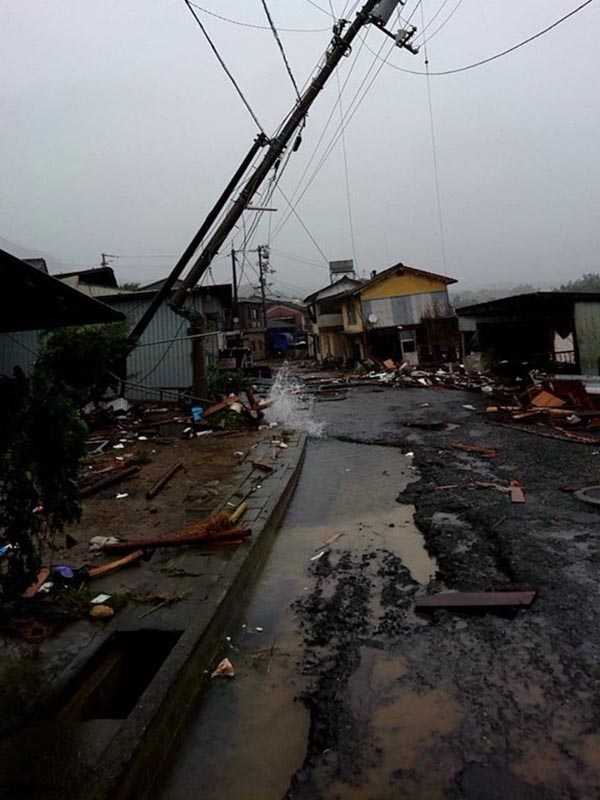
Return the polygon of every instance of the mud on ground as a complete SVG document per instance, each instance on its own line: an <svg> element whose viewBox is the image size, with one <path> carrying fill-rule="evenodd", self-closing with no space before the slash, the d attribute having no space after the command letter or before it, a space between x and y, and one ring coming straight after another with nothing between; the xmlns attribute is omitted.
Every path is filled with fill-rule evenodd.
<svg viewBox="0 0 600 800"><path fill-rule="evenodd" d="M337 438L412 450L420 478L401 493L397 502L412 504L429 553L437 560L437 574L428 587L419 587L399 558L379 548L356 553L349 548L315 563L313 592L296 606L304 637L302 669L314 679L300 699L310 711L311 723L305 763L292 780L288 797L293 798L515 798L588 798L600 796L600 601L598 524L600 512L579 502L562 488L600 482L600 454L589 446L552 440L497 427L462 406L483 404L469 393L389 390L383 395L358 394L331 413L329 432ZM412 609L415 593L442 589L471 591L532 589L539 593L532 609L500 613L435 612L416 616ZM498 488L468 488L475 480L506 487L513 476L522 481L527 503L515 504ZM496 447L500 454L492 459L453 449L453 441Z"/></svg>

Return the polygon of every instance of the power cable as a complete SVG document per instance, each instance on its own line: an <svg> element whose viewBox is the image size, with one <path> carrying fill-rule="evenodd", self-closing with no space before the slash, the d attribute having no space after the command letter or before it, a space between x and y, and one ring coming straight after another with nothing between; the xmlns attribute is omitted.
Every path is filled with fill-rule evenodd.
<svg viewBox="0 0 600 800"><path fill-rule="evenodd" d="M427 44L424 42L424 62L427 75L426 81L430 127L435 185L441 252L444 274L447 275L447 268L445 238L441 200L438 161L434 121L432 100L431 85L429 74L429 61L428 57ZM424 11L424 3L421 1L421 15L423 28L425 26Z"/></svg>
<svg viewBox="0 0 600 800"><path fill-rule="evenodd" d="M312 0L306 0L309 4L316 8L323 13L328 16L330 16L330 12L329 12L325 9ZM331 17L335 20L335 15L331 13Z"/></svg>
<svg viewBox="0 0 600 800"><path fill-rule="evenodd" d="M430 18L426 24L425 23L423 17L423 13L421 14L422 24L420 35L423 35L439 15L450 0L443 0L434 15ZM421 10L423 7L423 3L421 3Z"/></svg>
<svg viewBox="0 0 600 800"><path fill-rule="evenodd" d="M270 30L269 26L247 23L220 15L195 3L190 0L190 4L195 8L204 13L225 22L243 27L261 30ZM310 29L290 28L280 28L278 29L285 32L302 33L320 33L328 31L329 28Z"/></svg>
<svg viewBox="0 0 600 800"><path fill-rule="evenodd" d="M278 191L280 192L288 205L291 211L297 219L304 230L323 258L326 263L329 261L327 257L306 225L295 207L288 198L280 186L277 186Z"/></svg>
<svg viewBox="0 0 600 800"><path fill-rule="evenodd" d="M456 12L462 4L463 0L458 0L458 1L453 8L449 14L437 28L428 36L423 39L419 42L415 42L417 46L422 46L432 40L446 25L452 18Z"/></svg>
<svg viewBox="0 0 600 800"><path fill-rule="evenodd" d="M261 2L274 37L281 54L285 67L293 86L298 100L300 100L300 91L293 73L280 37L269 10L266 0L261 0Z"/></svg>
<svg viewBox="0 0 600 800"><path fill-rule="evenodd" d="M315 158L319 148L325 136L336 111L337 100L333 105L320 135L316 143L292 194L291 199L292 203L296 202L296 197L305 178ZM358 62L358 58L370 30L367 30L350 68L342 87L341 92L343 93ZM273 235L274 239L279 233L291 215L289 212L283 221L279 222Z"/></svg>
<svg viewBox="0 0 600 800"><path fill-rule="evenodd" d="M341 135L342 128L348 124L362 103L374 82L382 70L384 64L382 62L358 101L357 100L361 90L368 79L376 63L377 58L373 60L347 109L344 118L344 123L339 125L335 132L320 160L302 191L294 201L296 206L305 194L335 147ZM286 216L279 224L273 236L273 240L277 237L291 216L291 211ZM380 54L388 40L383 40L382 44L379 50ZM390 54L395 45L391 44L388 55Z"/></svg>
<svg viewBox="0 0 600 800"><path fill-rule="evenodd" d="M402 72L422 76L443 76L455 74L470 70L489 63L505 56L532 42L548 33L592 3L595 0L587 0L563 16L550 25L533 35L504 50L489 57L467 65L449 70L424 72L402 68L388 61L387 58L382 59L378 56L379 60L396 70ZM365 46L374 54L376 53L367 45Z"/></svg>
<svg viewBox="0 0 600 800"><path fill-rule="evenodd" d="M209 35L205 27L192 6L190 0L184 0L184 2L200 28L221 66L229 78L236 90L242 101L261 133L266 136L265 131L230 70L229 69Z"/></svg>

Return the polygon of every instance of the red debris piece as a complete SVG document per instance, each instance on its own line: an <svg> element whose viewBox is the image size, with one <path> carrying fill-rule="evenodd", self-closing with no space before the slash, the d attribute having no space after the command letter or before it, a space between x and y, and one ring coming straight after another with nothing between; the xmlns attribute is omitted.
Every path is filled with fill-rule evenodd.
<svg viewBox="0 0 600 800"><path fill-rule="evenodd" d="M522 486L518 480L513 478L510 482L510 491L511 501L514 503L526 503L525 498Z"/></svg>

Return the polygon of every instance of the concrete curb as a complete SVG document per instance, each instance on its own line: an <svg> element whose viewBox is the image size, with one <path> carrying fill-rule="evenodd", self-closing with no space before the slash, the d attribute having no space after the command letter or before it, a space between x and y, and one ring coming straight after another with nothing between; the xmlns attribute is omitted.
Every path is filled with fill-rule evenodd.
<svg viewBox="0 0 600 800"><path fill-rule="evenodd" d="M195 615L132 710L106 748L83 786L78 786L68 795L72 798L84 797L88 800L114 800L141 798L149 791L194 702L206 682L206 673L221 648L225 634L239 615L246 593L263 564L298 481L304 458L307 434L295 434L290 441L286 457L286 466L279 477L265 478L265 487L252 496L259 500L261 490L263 501L260 511L255 506L256 519L252 521L253 534L250 540L238 546L211 594L195 605ZM274 489L267 481L275 479L280 482Z"/></svg>

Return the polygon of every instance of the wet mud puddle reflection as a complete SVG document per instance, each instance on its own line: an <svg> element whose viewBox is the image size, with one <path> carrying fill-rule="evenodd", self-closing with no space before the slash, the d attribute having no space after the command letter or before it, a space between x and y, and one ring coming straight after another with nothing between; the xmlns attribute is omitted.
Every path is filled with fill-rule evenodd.
<svg viewBox="0 0 600 800"><path fill-rule="evenodd" d="M424 588L435 573L435 564L426 551L423 538L413 523L413 507L395 502L400 491L417 476L410 459L396 449L319 439L310 442L301 479L264 567L252 591L240 626L223 632L224 651L237 669L234 680L209 682L189 723L184 726L153 796L173 800L200 796L205 800L279 800L286 795L293 776L303 768L309 747L311 720L306 706L297 700L314 683L314 677L305 667L307 649L306 632L299 620L297 604L312 594L319 565L329 560L333 572L339 558L364 559L376 551L398 558L410 573L410 580ZM403 661L379 650L361 649L361 662L349 691L351 703L363 704L376 740L399 742L403 731L391 732L395 706L390 699L390 687L403 669ZM370 625L375 629L383 612L380 585L371 586ZM370 797L338 786L335 797ZM329 546L322 546L337 533L341 534ZM312 562L323 551L326 555Z"/></svg>

